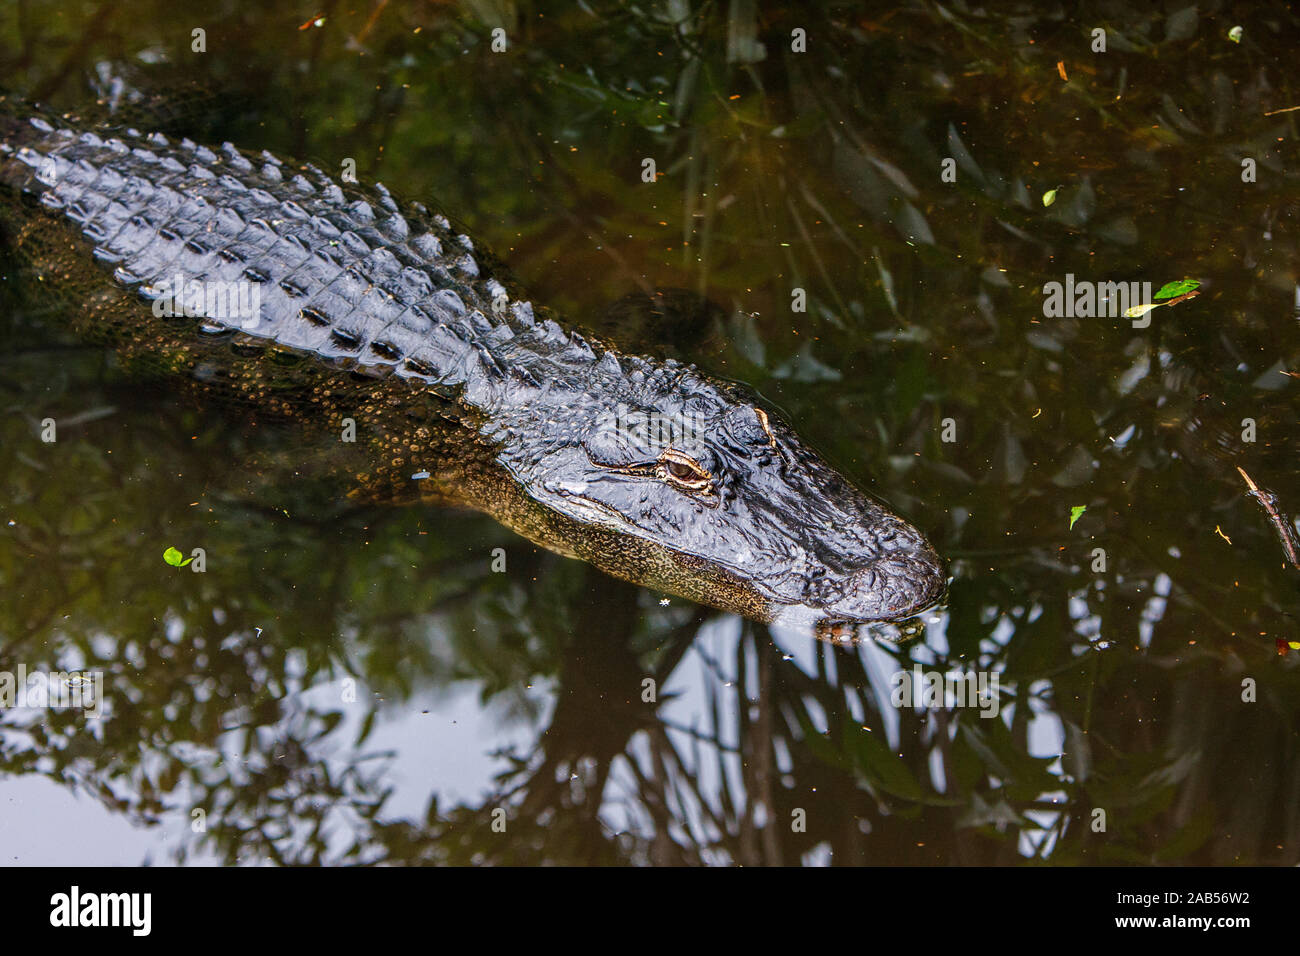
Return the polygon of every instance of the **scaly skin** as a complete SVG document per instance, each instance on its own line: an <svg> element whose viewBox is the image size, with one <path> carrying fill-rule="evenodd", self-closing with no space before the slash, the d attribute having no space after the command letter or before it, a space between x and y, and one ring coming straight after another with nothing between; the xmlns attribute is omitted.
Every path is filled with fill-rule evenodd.
<svg viewBox="0 0 1300 956"><path fill-rule="evenodd" d="M494 261L445 219L416 204L397 203L381 185L359 187L336 183L318 168L225 146L215 149L124 129L89 128L0 96L0 204L9 242L50 293L68 300L67 319L79 334L110 343L127 362L175 374L199 390L320 431L327 441L353 419L359 439L348 465L358 488L392 500L449 499L476 507L544 547L591 562L610 574L762 621L800 622L900 620L936 602L945 588L944 566L920 533L845 481L743 387L710 378L689 365L627 354L564 329L497 276ZM242 281L261 295L256 317L231 317L218 301L205 304L197 317L158 315L155 302L176 286ZM644 417L664 425L666 435L637 429Z"/></svg>

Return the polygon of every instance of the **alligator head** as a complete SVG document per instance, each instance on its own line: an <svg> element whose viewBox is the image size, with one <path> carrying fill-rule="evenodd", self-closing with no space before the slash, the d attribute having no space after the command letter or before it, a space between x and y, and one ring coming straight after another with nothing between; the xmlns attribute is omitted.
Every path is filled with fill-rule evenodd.
<svg viewBox="0 0 1300 956"><path fill-rule="evenodd" d="M904 619L937 602L947 582L942 562L919 532L849 483L742 387L712 379L683 364L608 354L589 371L584 387L554 385L520 406L525 412L513 426L493 430L502 444L499 459L538 508L529 522L503 520L545 546L588 560L609 573L766 622L798 624L826 621L860 622Z"/></svg>

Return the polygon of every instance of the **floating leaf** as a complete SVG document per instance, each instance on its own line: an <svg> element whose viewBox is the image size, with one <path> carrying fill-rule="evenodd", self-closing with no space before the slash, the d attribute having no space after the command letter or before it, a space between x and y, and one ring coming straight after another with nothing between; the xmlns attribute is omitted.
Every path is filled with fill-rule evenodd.
<svg viewBox="0 0 1300 956"><path fill-rule="evenodd" d="M1201 283L1197 280L1191 279L1183 279L1166 283L1153 297L1158 300L1181 296L1198 288Z"/></svg>
<svg viewBox="0 0 1300 956"><path fill-rule="evenodd" d="M1131 307L1125 310L1124 317L1133 318L1137 318L1142 316L1152 310L1168 303L1151 303Z"/></svg>
<svg viewBox="0 0 1300 956"><path fill-rule="evenodd" d="M1072 529L1077 521L1083 514L1086 510L1087 506L1074 506L1071 508L1069 529Z"/></svg>
<svg viewBox="0 0 1300 956"><path fill-rule="evenodd" d="M163 555L165 562L174 567L183 567L192 562L193 558L184 558L183 553L173 547L169 547L165 551Z"/></svg>
<svg viewBox="0 0 1300 956"><path fill-rule="evenodd" d="M1044 207L1050 207L1055 201L1058 189L1052 189L1043 194L1042 201Z"/></svg>
<svg viewBox="0 0 1300 956"><path fill-rule="evenodd" d="M1229 30L1227 36L1230 41L1239 44L1244 33L1244 28L1238 25Z"/></svg>

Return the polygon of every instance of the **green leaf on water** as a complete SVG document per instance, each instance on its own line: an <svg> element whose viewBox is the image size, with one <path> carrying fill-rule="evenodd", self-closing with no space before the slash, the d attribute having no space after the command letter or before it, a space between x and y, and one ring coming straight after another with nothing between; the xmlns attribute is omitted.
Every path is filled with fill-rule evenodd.
<svg viewBox="0 0 1300 956"><path fill-rule="evenodd" d="M193 558L184 558L183 553L173 547L168 547L163 555L165 562L174 567L183 567L192 562Z"/></svg>
<svg viewBox="0 0 1300 956"><path fill-rule="evenodd" d="M1232 42L1239 44L1244 33L1244 28L1238 25L1230 29L1227 34L1228 39Z"/></svg>
<svg viewBox="0 0 1300 956"><path fill-rule="evenodd" d="M1167 283L1155 294L1154 298L1159 300L1183 295L1198 288L1201 283L1197 280L1191 279L1183 279Z"/></svg>
<svg viewBox="0 0 1300 956"><path fill-rule="evenodd" d="M1079 518L1083 515L1086 510L1087 506L1074 506L1071 508L1069 528L1072 529Z"/></svg>
<svg viewBox="0 0 1300 956"><path fill-rule="evenodd" d="M1044 207L1050 207L1055 201L1058 189L1052 189L1043 194L1042 201Z"/></svg>

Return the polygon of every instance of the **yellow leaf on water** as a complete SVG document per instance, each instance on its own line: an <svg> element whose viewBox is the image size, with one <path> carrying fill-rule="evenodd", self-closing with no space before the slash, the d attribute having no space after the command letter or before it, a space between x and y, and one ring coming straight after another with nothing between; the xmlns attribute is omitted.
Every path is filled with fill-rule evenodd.
<svg viewBox="0 0 1300 956"><path fill-rule="evenodd" d="M1143 316L1150 311L1168 303L1150 303L1132 307L1126 309L1124 315L1129 318L1135 318Z"/></svg>

